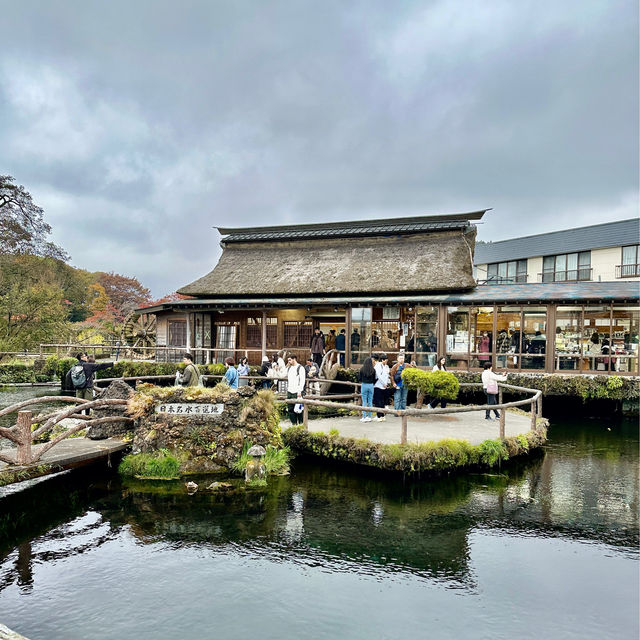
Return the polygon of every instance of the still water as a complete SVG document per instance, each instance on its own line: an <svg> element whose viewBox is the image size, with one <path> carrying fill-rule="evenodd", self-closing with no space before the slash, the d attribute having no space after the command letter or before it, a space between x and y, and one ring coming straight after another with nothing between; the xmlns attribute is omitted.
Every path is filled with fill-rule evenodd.
<svg viewBox="0 0 640 640"><path fill-rule="evenodd" d="M110 469L77 470L0 498L0 621L33 640L131 638L140 640L234 638L559 638L636 639L638 635L638 423L583 420L554 424L543 457L495 474L417 481L360 474L298 458L290 477L270 479L266 492L235 495L186 494L182 484L124 482Z"/></svg>

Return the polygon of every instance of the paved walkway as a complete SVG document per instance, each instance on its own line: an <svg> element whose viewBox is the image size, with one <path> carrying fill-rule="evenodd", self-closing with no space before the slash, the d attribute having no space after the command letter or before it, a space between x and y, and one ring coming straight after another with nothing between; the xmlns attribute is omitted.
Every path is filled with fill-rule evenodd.
<svg viewBox="0 0 640 640"><path fill-rule="evenodd" d="M483 411L465 413L437 415L416 418L408 416L407 442L414 443L447 439L467 440L471 444L478 444L489 439L497 439L499 435L499 420L485 420ZM337 429L342 437L363 438L376 442L387 444L400 443L401 427L401 418L387 414L386 421L363 423L355 416L327 418L309 420L309 431L314 432L320 431L327 433L333 429ZM529 416L506 412L505 436L510 437L529 432L531 428L531 421ZM289 421L282 421L282 429L290 427Z"/></svg>
<svg viewBox="0 0 640 640"><path fill-rule="evenodd" d="M111 438L100 440L92 440L85 438L68 438L59 443L46 452L40 460L34 466L42 464L50 464L62 467L74 466L79 463L108 456L113 453L124 450L129 444L117 438ZM10 467L6 463L0 462L0 472ZM28 469L30 466L20 467L11 466L11 470ZM32 451L36 452L43 445L34 445ZM4 452L12 450L8 447Z"/></svg>

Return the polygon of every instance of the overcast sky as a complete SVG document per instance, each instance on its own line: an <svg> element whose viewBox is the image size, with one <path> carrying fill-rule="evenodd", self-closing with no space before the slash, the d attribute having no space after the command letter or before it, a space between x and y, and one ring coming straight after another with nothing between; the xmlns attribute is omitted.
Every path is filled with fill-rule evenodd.
<svg viewBox="0 0 640 640"><path fill-rule="evenodd" d="M54 230L54 240L70 252L74 266L137 276L158 298L210 271L220 252L215 226L245 226L451 213L492 207L478 233L482 240L496 240L638 215L638 4L636 0L558 0L282 1L0 0L0 173L11 174L30 191Z"/></svg>

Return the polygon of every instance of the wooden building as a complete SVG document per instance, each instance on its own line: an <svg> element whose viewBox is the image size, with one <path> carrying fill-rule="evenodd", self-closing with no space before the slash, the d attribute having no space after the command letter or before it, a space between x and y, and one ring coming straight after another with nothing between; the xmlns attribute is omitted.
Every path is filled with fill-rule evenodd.
<svg viewBox="0 0 640 640"><path fill-rule="evenodd" d="M199 362L217 362L246 355L254 365L264 356L286 348L306 360L314 327L319 327L324 334L345 332L345 366L357 366L373 351L385 351L392 357L402 350L423 367L432 367L438 354L447 354L450 367L474 370L491 359L498 367L519 370L637 374L640 313L637 282L565 282L477 285L472 273L476 226L486 210L463 214L324 224L313 224L243 229L219 228L223 253L213 271L178 291L193 298L159 305L143 312L157 315L157 358L177 360L186 349L194 353Z"/></svg>

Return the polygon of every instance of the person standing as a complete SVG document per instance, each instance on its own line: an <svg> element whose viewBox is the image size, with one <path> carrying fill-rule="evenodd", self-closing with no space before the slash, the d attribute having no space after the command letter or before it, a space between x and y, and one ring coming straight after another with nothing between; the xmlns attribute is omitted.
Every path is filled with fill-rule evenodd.
<svg viewBox="0 0 640 640"><path fill-rule="evenodd" d="M309 358L305 366L305 372L308 384L308 388L312 395L320 395L320 385L317 380L319 372L317 366L313 360Z"/></svg>
<svg viewBox="0 0 640 640"><path fill-rule="evenodd" d="M88 402L94 400L94 383L95 373L99 370L110 368L115 362L97 363L88 362L88 357L86 352L81 352L76 355L78 363L72 367L67 374L66 378L66 382L71 383L64 385L68 388L72 386L75 390L75 396ZM89 414L88 408L84 413Z"/></svg>
<svg viewBox="0 0 640 640"><path fill-rule="evenodd" d="M345 359L346 337L346 333L345 329L342 329L336 338L336 350L340 352L340 366L344 367L345 363Z"/></svg>
<svg viewBox="0 0 640 640"><path fill-rule="evenodd" d="M331 329L326 339L325 344L325 351L332 350L336 348L336 333L335 329Z"/></svg>
<svg viewBox="0 0 640 640"><path fill-rule="evenodd" d="M507 354L510 349L510 338L505 328L501 328L499 332L496 342L496 351L498 354L497 359L499 366L506 367L507 359Z"/></svg>
<svg viewBox="0 0 640 640"><path fill-rule="evenodd" d="M268 374L271 367L269 359L266 355L262 357L262 362L260 372L260 376L268 378ZM262 389L269 389L271 385L269 380L262 380Z"/></svg>
<svg viewBox="0 0 640 640"><path fill-rule="evenodd" d="M227 369L224 376L224 379L227 383L231 389L238 389L238 372L235 367L235 363L233 358L229 357L225 359L224 365Z"/></svg>
<svg viewBox="0 0 640 640"><path fill-rule="evenodd" d="M325 342L324 337L319 327L315 327L313 335L310 342L310 348L312 359L318 367L319 371L322 363L322 359L325 349Z"/></svg>
<svg viewBox="0 0 640 640"><path fill-rule="evenodd" d="M405 363L405 354L398 354L398 359L390 371L390 378L394 392L394 409L399 410L406 409L408 393L408 388L402 379L402 373L405 368L413 367L413 365Z"/></svg>
<svg viewBox="0 0 640 640"><path fill-rule="evenodd" d="M288 360L287 389L287 399L302 399L302 395L305 387L305 369L298 363L295 355L291 355ZM303 423L303 417L301 413L295 411L295 403L288 403L288 413L292 425Z"/></svg>
<svg viewBox="0 0 640 640"><path fill-rule="evenodd" d="M249 382L248 378L241 378L241 376L249 376L250 370L248 363L248 359L245 357L241 358L241 359L237 369L238 375L239 377L238 386L248 386Z"/></svg>
<svg viewBox="0 0 640 640"><path fill-rule="evenodd" d="M482 382L485 393L487 397L487 405L497 405L498 383L500 381L506 381L507 376L497 374L492 371L492 363L487 361L484 365L484 370L482 374ZM485 419L492 420L491 414L491 409L487 409L485 415ZM496 418L500 417L499 412L495 409L493 409Z"/></svg>
<svg viewBox="0 0 640 640"><path fill-rule="evenodd" d="M379 408L383 408L386 406L387 392L390 377L389 373L388 358L387 354L383 353L378 355L379 360L375 366L376 380L374 386L373 405ZM376 420L379 422L386 421L385 413L377 412Z"/></svg>
<svg viewBox="0 0 640 640"><path fill-rule="evenodd" d="M352 333L350 337L351 355L352 364L356 364L359 358L359 353L361 338L357 328L354 328Z"/></svg>
<svg viewBox="0 0 640 640"><path fill-rule="evenodd" d="M366 358L360 370L362 407L372 407L373 403L374 385L376 381L376 373L375 369L376 359L374 355ZM372 422L372 411L368 412L364 411L360 420L362 422Z"/></svg>
<svg viewBox="0 0 640 640"><path fill-rule="evenodd" d="M196 366L193 362L193 356L189 353L185 353L183 357L183 363L185 364L185 368L182 374L177 379L177 381L180 385L185 387L198 386L200 374Z"/></svg>
<svg viewBox="0 0 640 640"><path fill-rule="evenodd" d="M426 407L426 409L431 409L435 408L439 403L442 408L446 408L447 404L446 399L434 397L429 402ZM446 371L446 356L443 355L439 357L436 363L433 367L432 371Z"/></svg>

